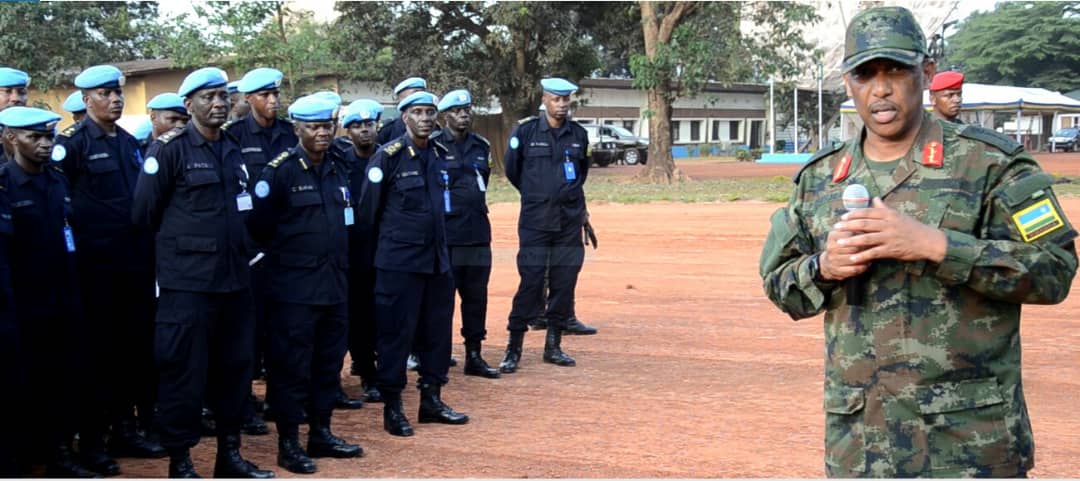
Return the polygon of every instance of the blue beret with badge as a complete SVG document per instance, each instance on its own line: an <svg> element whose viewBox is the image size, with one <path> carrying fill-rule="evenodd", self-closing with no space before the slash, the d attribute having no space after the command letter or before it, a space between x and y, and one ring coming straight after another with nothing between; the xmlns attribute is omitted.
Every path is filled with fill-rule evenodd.
<svg viewBox="0 0 1080 481"><path fill-rule="evenodd" d="M333 103L338 107L342 102L340 95L335 92L327 90L319 91L309 95L310 96L323 99Z"/></svg>
<svg viewBox="0 0 1080 481"><path fill-rule="evenodd" d="M394 94L396 95L407 89L426 89L427 85L426 80L420 77L411 77L400 82L394 89Z"/></svg>
<svg viewBox="0 0 1080 481"><path fill-rule="evenodd" d="M288 109L289 117L294 120L308 122L321 122L334 121L338 105L326 99L313 95L309 95L300 98L293 102Z"/></svg>
<svg viewBox="0 0 1080 481"><path fill-rule="evenodd" d="M98 65L87 68L74 78L74 86L81 89L112 88L119 88L124 86L126 80L122 72L117 68L111 65Z"/></svg>
<svg viewBox="0 0 1080 481"><path fill-rule="evenodd" d="M226 89L229 94L238 93L238 86L240 82L239 80L235 80L237 81L232 81L227 83L226 85Z"/></svg>
<svg viewBox="0 0 1080 481"><path fill-rule="evenodd" d="M266 90L278 89L282 82L284 76L282 72L276 69L264 67L260 67L247 72L238 82L237 88L238 92L246 94Z"/></svg>
<svg viewBox="0 0 1080 481"><path fill-rule="evenodd" d="M215 67L205 67L194 71L187 76L182 82L177 92L181 97L187 97L192 93L199 90L211 88L217 88L225 86L228 82L227 76L223 70Z"/></svg>
<svg viewBox="0 0 1080 481"><path fill-rule="evenodd" d="M0 124L10 128L36 131L41 132L54 132L56 125L61 119L60 115L54 113L46 110L29 107L16 106L10 107L0 112Z"/></svg>
<svg viewBox="0 0 1080 481"><path fill-rule="evenodd" d="M147 108L151 110L168 110L183 114L188 116L188 112L184 104L184 100L179 94L168 92L156 96L147 104Z"/></svg>
<svg viewBox="0 0 1080 481"><path fill-rule="evenodd" d="M370 99L359 99L349 104L345 109L345 114L342 119L341 123L342 127L348 127L352 122L378 121L384 109L380 103Z"/></svg>
<svg viewBox="0 0 1080 481"><path fill-rule="evenodd" d="M424 91L415 92L406 97L398 104L397 109L402 112L411 106L420 105L430 105L434 107L438 105L438 99L434 94Z"/></svg>
<svg viewBox="0 0 1080 481"><path fill-rule="evenodd" d="M448 93L442 98L437 107L439 112L443 112L452 108L471 105L471 94L466 90L455 90Z"/></svg>
<svg viewBox="0 0 1080 481"><path fill-rule="evenodd" d="M69 95L64 102L62 106L63 110L72 113L86 112L87 108L83 100L82 91L76 91Z"/></svg>
<svg viewBox="0 0 1080 481"><path fill-rule="evenodd" d="M136 139L140 141L144 141L150 137L152 133L153 129L153 125L151 120L148 118L138 124L131 133Z"/></svg>
<svg viewBox="0 0 1080 481"><path fill-rule="evenodd" d="M13 68L5 67L0 67L0 87L29 87L30 79L27 73Z"/></svg>
<svg viewBox="0 0 1080 481"><path fill-rule="evenodd" d="M562 78L543 78L540 83L543 90L550 93L561 96L567 96L573 94L578 88L578 86Z"/></svg>

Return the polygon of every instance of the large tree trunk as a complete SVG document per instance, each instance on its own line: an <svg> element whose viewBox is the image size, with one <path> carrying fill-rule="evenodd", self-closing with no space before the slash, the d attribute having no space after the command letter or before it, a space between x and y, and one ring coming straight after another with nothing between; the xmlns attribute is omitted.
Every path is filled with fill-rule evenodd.
<svg viewBox="0 0 1080 481"><path fill-rule="evenodd" d="M675 165L671 150L673 140L670 131L672 108L664 93L658 89L648 89L648 107L652 114L649 118L649 126L650 138L646 165L636 176L637 180L650 183L663 183L670 184L690 180Z"/></svg>

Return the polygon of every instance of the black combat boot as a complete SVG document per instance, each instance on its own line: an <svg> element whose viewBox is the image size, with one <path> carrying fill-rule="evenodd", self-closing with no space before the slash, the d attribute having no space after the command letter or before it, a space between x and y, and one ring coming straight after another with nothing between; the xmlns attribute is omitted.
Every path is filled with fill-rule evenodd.
<svg viewBox="0 0 1080 481"><path fill-rule="evenodd" d="M315 463L304 451L297 436L293 436L279 438L278 445L277 465L291 472L298 474L311 474L316 472L317 468Z"/></svg>
<svg viewBox="0 0 1080 481"><path fill-rule="evenodd" d="M101 478L102 475L83 467L78 461L69 443L65 442L57 445L46 467L45 476L57 478Z"/></svg>
<svg viewBox="0 0 1080 481"><path fill-rule="evenodd" d="M399 436L412 436L414 432L409 422L404 413L400 394L392 396L390 395L384 395L384 410L383 414L384 422L384 429L392 435Z"/></svg>
<svg viewBox="0 0 1080 481"><path fill-rule="evenodd" d="M366 381L362 381L361 386L363 393L363 401L367 403L383 403L383 398L379 390L372 384L367 383Z"/></svg>
<svg viewBox="0 0 1080 481"><path fill-rule="evenodd" d="M79 450L79 454L80 464L85 468L106 477L116 476L120 474L120 467L118 463L106 453L104 441L99 436L89 435L91 436L80 437Z"/></svg>
<svg viewBox="0 0 1080 481"><path fill-rule="evenodd" d="M266 435L270 433L269 427L261 417L256 413L252 412L251 416L245 420L241 426L241 430L244 434L256 436Z"/></svg>
<svg viewBox="0 0 1080 481"><path fill-rule="evenodd" d="M513 373L517 370L521 359L523 342L525 331L510 331L510 335L504 358L500 364L499 370L503 373Z"/></svg>
<svg viewBox="0 0 1080 481"><path fill-rule="evenodd" d="M310 457L317 458L321 457L344 458L351 458L363 456L363 449L358 444L349 444L343 439L336 436L331 432L329 419L325 419L317 422L311 422L310 426L307 451Z"/></svg>
<svg viewBox="0 0 1080 481"><path fill-rule="evenodd" d="M537 318L531 319L526 322L529 328L533 330L546 330L548 323L547 319L541 317Z"/></svg>
<svg viewBox="0 0 1080 481"><path fill-rule="evenodd" d="M481 347L479 342L475 343L466 343L466 357L464 371L465 375L477 376L494 379L500 377L500 373L497 369L491 368L481 355Z"/></svg>
<svg viewBox="0 0 1080 481"><path fill-rule="evenodd" d="M576 366L575 360L561 350L562 329L556 328L552 322L547 329L543 354L543 361L560 366Z"/></svg>
<svg viewBox="0 0 1080 481"><path fill-rule="evenodd" d="M275 474L271 471L259 469L256 465L242 458L240 451L240 435L223 435L218 437L217 453L214 471L214 478L244 478L259 479L274 478Z"/></svg>
<svg viewBox="0 0 1080 481"><path fill-rule="evenodd" d="M201 476L196 472L188 449L180 449L169 452L170 460L168 472L168 477L176 479L201 479Z"/></svg>
<svg viewBox="0 0 1080 481"><path fill-rule="evenodd" d="M335 409L350 410L361 409L363 406L363 401L359 399L353 399L348 396L341 385L339 383L339 388L335 400Z"/></svg>
<svg viewBox="0 0 1080 481"><path fill-rule="evenodd" d="M571 317L567 322L567 326L563 329L562 333L566 335L595 335L599 331L595 327L587 325L583 323L575 317Z"/></svg>
<svg viewBox="0 0 1080 481"><path fill-rule="evenodd" d="M432 423L451 424L458 425L467 423L469 419L467 415L455 411L441 400L441 385L421 383L419 387L421 392L418 419L419 423Z"/></svg>
<svg viewBox="0 0 1080 481"><path fill-rule="evenodd" d="M136 427L136 422L134 418L125 418L114 425L108 444L108 453L115 457L125 457L151 459L164 457L168 455L167 451L158 443L139 433Z"/></svg>
<svg viewBox="0 0 1080 481"><path fill-rule="evenodd" d="M206 437L215 436L217 431L215 418L212 410L208 408L204 407L201 412L201 421L200 428L202 437Z"/></svg>

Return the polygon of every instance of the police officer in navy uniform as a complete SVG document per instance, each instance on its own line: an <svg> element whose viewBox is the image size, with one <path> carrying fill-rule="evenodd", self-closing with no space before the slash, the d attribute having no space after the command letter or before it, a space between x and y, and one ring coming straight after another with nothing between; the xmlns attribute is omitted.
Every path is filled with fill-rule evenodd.
<svg viewBox="0 0 1080 481"><path fill-rule="evenodd" d="M147 107L150 113L151 132L147 140L141 144L144 156L152 142L170 130L184 127L190 120L190 116L184 104L183 98L173 92L166 92L156 96L148 102Z"/></svg>
<svg viewBox="0 0 1080 481"><path fill-rule="evenodd" d="M250 112L251 106L245 101L245 96L238 91L238 86L241 80L236 80L228 83L226 88L230 98L230 110L228 118L230 122L235 121L244 117Z"/></svg>
<svg viewBox="0 0 1080 481"><path fill-rule="evenodd" d="M546 78L542 81L544 116L524 118L512 133L505 156L505 171L509 180L521 194L521 208L519 218L519 251L516 259L521 282L513 299L508 325L510 339L500 370L505 373L515 372L520 362L524 335L528 328L527 321L539 317L545 308L548 322L543 361L561 366L575 366L575 360L561 350L562 333L574 311L574 292L584 256L582 229L587 217L583 187L590 164L587 133L583 127L568 119L570 97L578 87L562 78ZM546 301L544 294L544 271L549 270L550 284Z"/></svg>
<svg viewBox="0 0 1080 481"><path fill-rule="evenodd" d="M464 374L489 378L499 378L498 370L490 367L481 355L481 345L486 336L487 288L491 271L491 228L486 200L487 185L490 177L490 144L487 139L471 131L472 124L471 95L467 90L456 90L446 94L440 101L438 109L444 116L445 127L434 140L447 147L447 169L450 181L451 208L446 214L446 230L455 288L461 298L462 335L466 350Z"/></svg>
<svg viewBox="0 0 1080 481"><path fill-rule="evenodd" d="M22 394L24 404L20 412L20 441L25 463L46 462L46 477L96 477L100 475L81 466L72 451L71 443L76 429L77 411L70 403L70 386L56 380L57 372L67 372L79 356L77 344L85 332L82 323L75 258L76 247L71 204L66 181L57 163L50 163L56 125L61 116L39 109L16 106L0 111L0 122L7 127L3 135L4 143L12 148L13 158L0 167L0 187L6 194L11 207L12 240L10 248L11 274L16 316L21 340L26 378L25 388L21 393L5 392L4 397Z"/></svg>
<svg viewBox="0 0 1080 481"><path fill-rule="evenodd" d="M7 67L0 67L0 112L10 107L17 106L25 106L28 98L28 88L30 81L29 76L23 71ZM3 143L2 150L0 150L0 164L10 159L13 155L11 148L7 143ZM0 124L0 131L1 133L4 125Z"/></svg>
<svg viewBox="0 0 1080 481"><path fill-rule="evenodd" d="M19 408L18 401L20 394L24 392L20 335L16 317L11 272L11 246L13 229L10 205L5 187L0 184L0 391L10 394L0 397L0 425L14 427L18 421L15 415ZM0 436L0 477L15 477L21 474L16 454L18 445L15 436Z"/></svg>
<svg viewBox="0 0 1080 481"><path fill-rule="evenodd" d="M361 386L364 402L382 402L382 397L375 385L376 374L375 343L374 292L376 271L374 266L375 242L374 232L363 223L357 222L349 229L349 313L350 321L348 342L351 359L350 374L361 377ZM344 150L344 161L349 170L349 186L352 193L361 193L368 162L380 146L375 142L378 122L383 110L382 104L370 99L359 99L348 105L340 121L348 137L348 149Z"/></svg>
<svg viewBox="0 0 1080 481"><path fill-rule="evenodd" d="M406 126L402 119L399 117L388 120L380 125L378 129L378 136L377 140L380 145L386 145L402 136L406 134ZM426 91L427 86L426 80L420 77L410 77L397 84L394 89L395 100L399 102L416 92Z"/></svg>
<svg viewBox="0 0 1080 481"><path fill-rule="evenodd" d="M278 465L294 473L309 474L317 470L311 457L355 458L363 454L360 446L346 442L331 433L330 421L340 384L340 374L348 336L347 278L348 260L348 227L355 223L353 199L348 184L348 171L342 160L329 152L335 129L337 104L309 95L296 100L289 109L300 144L273 159L262 172L255 186L254 210L246 222L253 239L267 252L266 269L270 279L269 290L270 300L268 368L271 403L276 410L279 441ZM298 438L306 400L310 406L307 418L310 426L307 453L301 447Z"/></svg>
<svg viewBox="0 0 1080 481"><path fill-rule="evenodd" d="M201 406L206 392L216 414L218 443L214 474L220 477L273 477L273 472L261 470L242 458L239 451L243 404L250 389L254 332L245 219L253 204L239 144L221 130L229 110L226 75L220 69L209 67L194 71L185 78L178 91L193 119L185 128L169 131L149 150L136 189L133 216L137 222L150 225L156 233L157 280L160 288L155 337L155 353L160 374L159 413L162 443L170 454L169 477L197 477L188 449L199 442Z"/></svg>
<svg viewBox="0 0 1080 481"><path fill-rule="evenodd" d="M446 150L428 139L435 124L437 98L428 92L416 92L401 101L397 107L407 127L407 134L378 150L366 169L364 223L377 230L375 303L376 319L377 383L384 400L384 429L395 436L412 436L413 430L403 411L401 393L407 383L406 362L410 348L414 349L420 361L418 381L421 395L418 418L421 423L465 424L469 417L452 409L441 400L441 387L448 382L453 304L453 283L446 240L444 213L451 208L448 172L445 163Z"/></svg>
<svg viewBox="0 0 1080 481"><path fill-rule="evenodd" d="M73 123L77 123L87 116L87 108L83 100L83 95L81 90L72 93L67 97L62 105L62 109L72 114Z"/></svg>
<svg viewBox="0 0 1080 481"><path fill-rule="evenodd" d="M83 362L87 386L83 406L86 410L80 431L80 453L86 466L105 475L119 474L119 465L105 454L105 437L111 425L110 451L113 456L153 458L166 456L164 448L147 440L137 431L133 409L139 404L141 417L151 419L156 387L153 354L155 295L154 288L153 239L149 228L132 222L133 197L143 159L137 140L117 124L124 109L124 76L115 66L99 65L84 70L74 80L87 108L87 119L62 131L50 157L60 164L70 183L73 213L71 224L77 233L78 262L85 320L89 329L83 345L87 355Z"/></svg>

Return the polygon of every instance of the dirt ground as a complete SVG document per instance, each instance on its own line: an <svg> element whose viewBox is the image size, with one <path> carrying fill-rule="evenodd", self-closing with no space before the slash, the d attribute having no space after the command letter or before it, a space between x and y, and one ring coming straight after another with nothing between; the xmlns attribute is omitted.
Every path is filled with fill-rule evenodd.
<svg viewBox="0 0 1080 481"><path fill-rule="evenodd" d="M815 477L823 476L822 339L821 317L794 323L764 299L756 265L771 212L780 204L754 202L706 204L594 204L589 207L600 238L600 249L589 250L577 293L579 318L600 328L598 336L565 338L564 349L577 358L577 368L560 368L541 362L542 334L528 333L522 369L497 381L462 376L461 367L453 368L443 398L472 418L466 426L416 425L415 437L393 438L381 429L381 404L335 414L336 433L365 447L365 457L351 460L320 459L318 477L578 477L582 478ZM1075 294L1061 305L1026 307L1023 325L1025 389L1033 422L1037 454L1034 477L1059 478L1080 474L1080 416L1075 393L1080 392L1080 295ZM517 281L515 265L517 205L499 204L492 206L495 262L491 281L486 359L498 363L506 342L505 319ZM686 163L690 176L788 175L798 167L739 164ZM276 437L245 437L243 453L253 461L285 478L291 474L275 466ZM164 477L167 461L121 460L125 476ZM1080 174L1080 156L1055 155L1042 161L1050 172ZM204 476L212 475L214 440L206 438L195 451L197 467ZM1080 199L1066 199L1063 206L1072 219L1080 219ZM415 423L416 391L407 390L406 410ZM639 167L612 167L599 175L628 175ZM464 356L455 318L455 356ZM359 381L348 377L347 390L355 395Z"/></svg>

